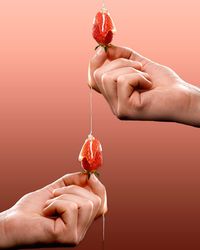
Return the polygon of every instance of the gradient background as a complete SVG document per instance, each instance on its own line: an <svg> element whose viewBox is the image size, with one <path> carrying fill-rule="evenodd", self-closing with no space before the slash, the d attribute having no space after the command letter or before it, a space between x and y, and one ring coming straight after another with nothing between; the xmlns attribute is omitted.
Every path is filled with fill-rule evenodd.
<svg viewBox="0 0 200 250"><path fill-rule="evenodd" d="M87 66L89 59L94 53L93 49L96 45L91 36L92 18L101 6L101 1L83 1L17 0L0 0L0 164L1 168L0 181L0 211L10 208L23 194L41 187L67 173L78 171L80 167L77 158L81 146L89 131L89 104L87 83ZM117 249L155 250L176 249L184 249L193 250L200 249L200 137L200 129L177 124L146 122L121 122L114 117L104 99L100 95L94 94L94 132L103 143L105 164L101 172L103 181L107 188L109 201L109 211L106 224L106 250ZM114 44L129 46L150 58L171 67L186 80L192 83L200 84L199 61L200 55L199 14L200 4L199 0L182 1L178 0L158 1L107 0L107 5L115 21L118 31ZM101 220L97 220L94 224L77 250L101 249Z"/></svg>

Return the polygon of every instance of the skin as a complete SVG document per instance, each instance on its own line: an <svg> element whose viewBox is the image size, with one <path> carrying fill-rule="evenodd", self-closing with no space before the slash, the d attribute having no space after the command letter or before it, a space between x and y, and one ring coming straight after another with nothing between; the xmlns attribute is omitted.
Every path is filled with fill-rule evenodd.
<svg viewBox="0 0 200 250"><path fill-rule="evenodd" d="M113 46L110 46L107 53L100 47L97 52L90 62L89 67L89 85L98 92L102 94L110 106L112 111L115 116L122 120L140 120L163 121L170 121L200 127L200 89L193 85L186 82L182 79L170 68L152 61L129 48Z"/></svg>
<svg viewBox="0 0 200 250"><path fill-rule="evenodd" d="M20 248L54 246L75 246L80 243L84 237L88 229L94 220L95 219L103 214L107 212L107 206L106 191L103 185L93 174L88 181L87 175L80 173L76 173L66 175L53 183L43 188L28 194L23 197L12 207L6 211L0 213L0 249Z"/></svg>

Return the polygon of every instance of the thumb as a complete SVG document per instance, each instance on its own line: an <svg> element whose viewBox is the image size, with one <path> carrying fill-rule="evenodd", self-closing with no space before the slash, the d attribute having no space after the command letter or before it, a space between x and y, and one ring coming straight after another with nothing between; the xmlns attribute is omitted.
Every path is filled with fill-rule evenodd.
<svg viewBox="0 0 200 250"><path fill-rule="evenodd" d="M96 84L94 77L94 72L100 67L104 64L107 58L107 54L103 48L101 47L99 47L94 56L90 61L89 63L88 76L88 82L89 86L96 90L96 91L100 92Z"/></svg>
<svg viewBox="0 0 200 250"><path fill-rule="evenodd" d="M96 174L92 174L89 180L88 179L88 184L91 189L92 189L93 193L94 193L100 197L102 202L101 204L101 208L99 210L101 215L102 214L107 212L107 197L106 190L105 186L101 183L95 175Z"/></svg>

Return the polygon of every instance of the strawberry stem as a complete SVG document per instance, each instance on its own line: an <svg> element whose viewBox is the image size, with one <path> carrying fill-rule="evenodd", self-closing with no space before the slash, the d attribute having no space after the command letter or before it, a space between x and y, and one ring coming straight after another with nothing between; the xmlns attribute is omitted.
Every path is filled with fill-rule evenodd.
<svg viewBox="0 0 200 250"><path fill-rule="evenodd" d="M95 47L95 51L96 50L102 45L99 45Z"/></svg>
<svg viewBox="0 0 200 250"><path fill-rule="evenodd" d="M100 47L104 48L105 52L107 52L109 47L112 45L110 44L106 45L102 44L99 44L99 45L95 47L95 51L96 50Z"/></svg>
<svg viewBox="0 0 200 250"><path fill-rule="evenodd" d="M85 170L81 173L84 174L86 174L88 178L88 181L93 173L98 179L100 176L100 175L96 170L90 171Z"/></svg>

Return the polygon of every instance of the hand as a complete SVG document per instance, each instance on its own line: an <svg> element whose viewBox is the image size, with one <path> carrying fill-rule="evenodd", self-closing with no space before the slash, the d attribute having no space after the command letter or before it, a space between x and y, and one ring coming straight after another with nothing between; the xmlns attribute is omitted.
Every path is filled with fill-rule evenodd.
<svg viewBox="0 0 200 250"><path fill-rule="evenodd" d="M88 181L87 175L79 173L67 175L53 183L39 190L28 194L23 197L10 209L0 214L0 249L19 247L38 246L56 245L73 246L78 244L82 240L93 220L107 211L107 204L105 187L100 182L93 174Z"/></svg>
<svg viewBox="0 0 200 250"><path fill-rule="evenodd" d="M96 55L91 59L89 67L89 84L94 89L102 94L109 104L113 112L119 119L140 120L173 121L196 126L200 126L200 89L182 80L174 71L167 67L154 62L142 56L128 48L111 46L106 54L103 49L98 50Z"/></svg>

